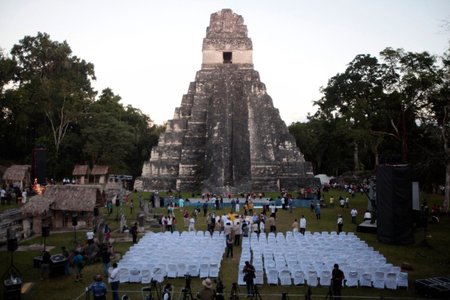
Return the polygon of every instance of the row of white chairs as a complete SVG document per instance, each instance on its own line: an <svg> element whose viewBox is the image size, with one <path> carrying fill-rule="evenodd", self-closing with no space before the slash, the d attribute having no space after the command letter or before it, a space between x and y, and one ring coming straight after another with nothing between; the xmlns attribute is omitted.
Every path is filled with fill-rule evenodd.
<svg viewBox="0 0 450 300"><path fill-rule="evenodd" d="M294 232L280 233L255 234L243 239L243 248L238 279L239 284L245 284L242 279L241 269L244 261L252 259L252 263L257 271L265 271L265 275L269 284L289 284L288 273L293 284L301 284L306 281L313 286L320 285L329 286L331 271L335 263L339 263L347 279L351 272L358 274L357 281L357 286L371 286L378 288L385 287L390 289L408 285L407 273L400 274L400 267L387 263L386 258L352 233L346 233L326 232L314 233L308 232L304 235ZM351 286L355 286L353 276L350 281ZM365 273L366 281L360 279ZM370 285L366 283L370 276ZM256 277L255 281L264 281ZM395 286L393 278L395 274Z"/></svg>
<svg viewBox="0 0 450 300"><path fill-rule="evenodd" d="M166 278L170 278L183 277L187 275L204 278L209 277L215 278L219 276L221 261L224 253L226 242L224 236L211 237L209 233L199 232L171 232L157 233L149 232L140 239L138 244L134 245L129 249L118 263L120 282L135 282L148 283L153 279L161 283ZM186 255L181 254L180 247Z"/></svg>

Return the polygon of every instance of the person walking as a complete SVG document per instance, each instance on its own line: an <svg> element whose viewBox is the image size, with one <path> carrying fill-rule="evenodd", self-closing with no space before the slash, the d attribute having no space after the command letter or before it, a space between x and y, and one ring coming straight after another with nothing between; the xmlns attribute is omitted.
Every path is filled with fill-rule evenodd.
<svg viewBox="0 0 450 300"><path fill-rule="evenodd" d="M135 222L131 229L131 231L130 231L132 235L133 243L134 244L138 243L137 242L137 232L138 234L137 222Z"/></svg>
<svg viewBox="0 0 450 300"><path fill-rule="evenodd" d="M320 203L318 202L315 207L315 211L316 219L319 220L320 220L321 216L321 212Z"/></svg>
<svg viewBox="0 0 450 300"><path fill-rule="evenodd" d="M119 278L119 270L118 266L116 262L114 262L112 266L112 268L109 272L109 282L111 287L112 293L112 299L115 300L119 300L119 296L118 291L120 281Z"/></svg>
<svg viewBox="0 0 450 300"><path fill-rule="evenodd" d="M75 254L72 260L73 265L75 270L75 273L76 277L75 282L81 281L82 279L82 272L84 265L84 258L79 251L75 251Z"/></svg>
<svg viewBox="0 0 450 300"><path fill-rule="evenodd" d="M294 219L294 221L291 226L293 234L295 235L298 232L299 228L299 224L297 220L298 219Z"/></svg>

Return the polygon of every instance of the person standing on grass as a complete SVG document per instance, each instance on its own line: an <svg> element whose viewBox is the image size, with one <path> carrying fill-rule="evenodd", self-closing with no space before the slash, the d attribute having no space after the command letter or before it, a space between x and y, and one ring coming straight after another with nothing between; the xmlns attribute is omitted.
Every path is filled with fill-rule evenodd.
<svg viewBox="0 0 450 300"><path fill-rule="evenodd" d="M89 286L88 291L91 291L93 295L93 299L96 300L106 300L107 289L105 284L102 279L102 275L98 274L94 277L94 282Z"/></svg>
<svg viewBox="0 0 450 300"><path fill-rule="evenodd" d="M229 234L227 238L226 244L227 250L226 255L227 259L230 255L232 259L233 257L233 244L234 246L233 234Z"/></svg>
<svg viewBox="0 0 450 300"><path fill-rule="evenodd" d="M118 290L120 282L119 277L119 269L117 263L113 263L112 268L109 273L109 282L111 287L112 293L112 299L115 300L119 300Z"/></svg>
<svg viewBox="0 0 450 300"><path fill-rule="evenodd" d="M82 280L82 271L85 263L84 258L79 251L75 251L75 254L72 260L73 265L75 270L76 279L74 280L77 282Z"/></svg>
<svg viewBox="0 0 450 300"><path fill-rule="evenodd" d="M247 291L247 297L250 297L254 295L254 286L255 270L254 266L248 261L245 261L245 265L243 269L244 277L245 278L243 278L246 283Z"/></svg>
<svg viewBox="0 0 450 300"><path fill-rule="evenodd" d="M356 217L358 213L356 209L354 208L352 208L351 212L350 212L353 225L354 224L356 224Z"/></svg>
<svg viewBox="0 0 450 300"><path fill-rule="evenodd" d="M297 219L294 219L294 221L291 226L293 234L297 233L299 229L299 225Z"/></svg>
<svg viewBox="0 0 450 300"><path fill-rule="evenodd" d="M338 215L337 223L338 229L337 235L338 233L339 235L342 231L343 223L343 219L342 215Z"/></svg>
<svg viewBox="0 0 450 300"><path fill-rule="evenodd" d="M306 227L307 222L305 217L303 214L300 219L300 233L303 235L305 235Z"/></svg>
<svg viewBox="0 0 450 300"><path fill-rule="evenodd" d="M319 220L320 220L321 216L321 212L320 203L318 202L315 207L315 211L316 219Z"/></svg>
<svg viewBox="0 0 450 300"><path fill-rule="evenodd" d="M334 267L332 271L332 285L333 299L340 299L341 297L341 293L342 283L345 278L343 271L339 269L339 265L338 264L334 264Z"/></svg>

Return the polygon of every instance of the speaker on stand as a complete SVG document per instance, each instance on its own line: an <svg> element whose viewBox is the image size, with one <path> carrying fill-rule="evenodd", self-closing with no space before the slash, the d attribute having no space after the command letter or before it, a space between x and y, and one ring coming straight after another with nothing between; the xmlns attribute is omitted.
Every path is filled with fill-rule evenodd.
<svg viewBox="0 0 450 300"><path fill-rule="evenodd" d="M47 224L43 225L42 224L41 230L41 234L43 238L44 250L42 251L46 251L46 238L49 236L50 232L50 226Z"/></svg>
<svg viewBox="0 0 450 300"><path fill-rule="evenodd" d="M75 212L75 214L72 214L72 224L74 231L74 244L77 244L76 231L78 223L78 216Z"/></svg>
<svg viewBox="0 0 450 300"><path fill-rule="evenodd" d="M13 229L8 228L7 233L7 249L11 255L10 265L5 272L2 277L3 287L4 292L3 293L4 299L20 299L21 294L22 278L20 271L15 266L13 262L13 257L14 253L18 248L18 241L15 233Z"/></svg>

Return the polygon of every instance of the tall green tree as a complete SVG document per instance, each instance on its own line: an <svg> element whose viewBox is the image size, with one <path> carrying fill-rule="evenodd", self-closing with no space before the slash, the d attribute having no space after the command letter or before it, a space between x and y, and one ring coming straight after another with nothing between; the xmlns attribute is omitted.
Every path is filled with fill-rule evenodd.
<svg viewBox="0 0 450 300"><path fill-rule="evenodd" d="M65 41L61 43L51 40L49 35L45 33L38 33L36 37L26 36L18 44L14 45L11 51L11 55L17 64L18 70L16 77L18 88L18 92L24 104L22 107L28 107L41 122L46 121L51 137L54 163L58 160L62 144L70 125L77 122L81 117L85 108L94 100L95 93L91 86L91 80L95 79L94 69L93 65L73 55L69 46ZM35 130L33 134L34 140L39 140L44 132ZM35 124L36 128L43 128L42 124Z"/></svg>

